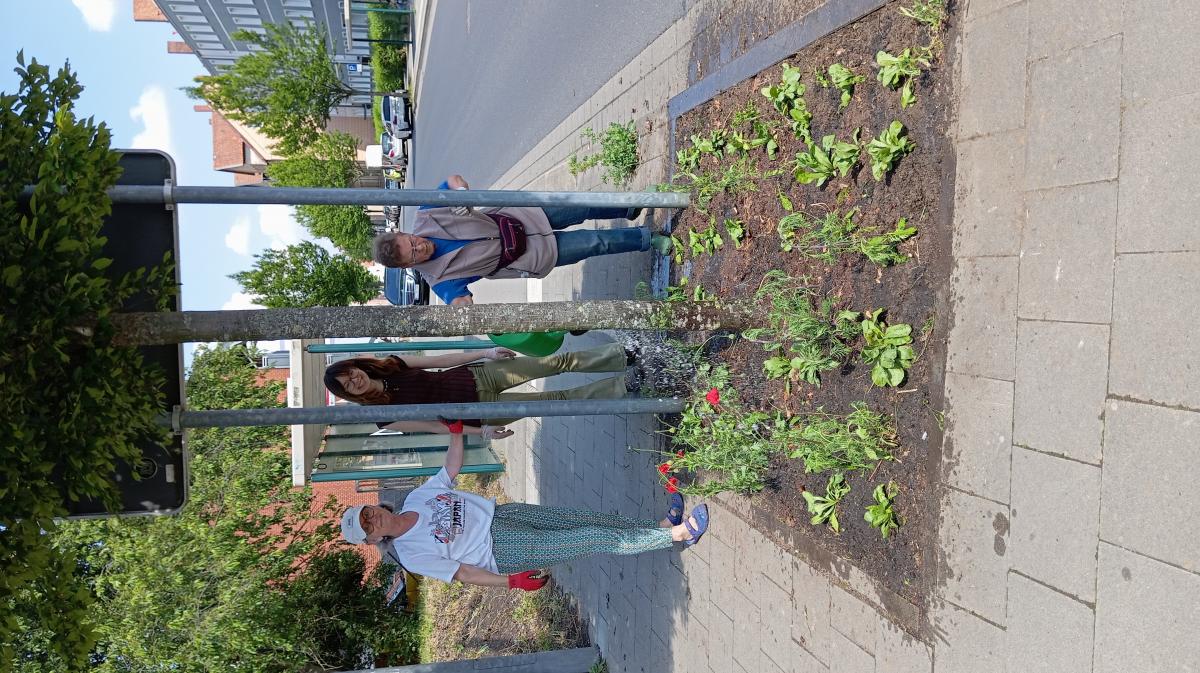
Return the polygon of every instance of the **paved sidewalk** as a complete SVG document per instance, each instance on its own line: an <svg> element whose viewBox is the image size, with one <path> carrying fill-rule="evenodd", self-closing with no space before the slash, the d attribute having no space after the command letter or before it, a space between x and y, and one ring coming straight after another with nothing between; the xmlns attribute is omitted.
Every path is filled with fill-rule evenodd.
<svg viewBox="0 0 1200 673"><path fill-rule="evenodd" d="M746 503L733 497L714 504L712 534L692 551L594 560L559 569L555 575L578 599L612 671L769 672L782 671L952 671L1155 672L1200 670L1200 517L1193 516L1200 438L1200 365L1186 348L1185 325L1200 313L1200 230L1192 216L1200 205L1191 159L1200 154L1199 8L1180 1L973 0L959 8L959 88L953 302L946 385L948 420L936 597L917 640L892 624L896 612L854 568L839 564L836 577L823 575L738 518ZM653 420L637 417L526 420L506 444L506 488L513 498L659 517L667 504L652 467L656 457L627 449L655 447ZM508 172L495 188L601 189L597 175L570 176L564 167L581 129L637 119L644 161L634 187L662 181L666 167L667 99L686 88L691 47L721 4L699 3ZM635 280L649 278L646 256L590 260L529 284L529 301L632 296ZM569 348L604 338L588 334Z"/></svg>

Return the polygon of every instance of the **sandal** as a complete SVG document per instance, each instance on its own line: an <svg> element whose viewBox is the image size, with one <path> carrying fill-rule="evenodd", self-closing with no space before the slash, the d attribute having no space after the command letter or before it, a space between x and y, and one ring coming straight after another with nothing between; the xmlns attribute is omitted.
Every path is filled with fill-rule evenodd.
<svg viewBox="0 0 1200 673"><path fill-rule="evenodd" d="M666 518L672 525L679 525L683 522L684 502L682 494L676 492L671 494L671 499L670 506L667 513Z"/></svg>
<svg viewBox="0 0 1200 673"><path fill-rule="evenodd" d="M682 522L692 537L684 542L686 546L691 546L697 543L707 530L709 521L707 505L701 504L692 510L691 515L696 521L697 527L692 526L690 520L685 520Z"/></svg>

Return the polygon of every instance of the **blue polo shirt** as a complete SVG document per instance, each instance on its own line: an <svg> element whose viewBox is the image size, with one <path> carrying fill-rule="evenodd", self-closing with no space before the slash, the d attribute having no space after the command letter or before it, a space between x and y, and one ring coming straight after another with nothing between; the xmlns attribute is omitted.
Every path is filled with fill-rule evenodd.
<svg viewBox="0 0 1200 673"><path fill-rule="evenodd" d="M467 287L470 283L479 280L481 276L467 277L443 281L431 286L431 290L445 303L449 304L453 299L464 296L473 296ZM430 259L435 259L443 255L458 249L472 242L468 240L451 240L435 238L427 238L434 246L434 252ZM448 181L444 181L436 188L440 190L449 190ZM424 205L419 207L419 210L429 209L436 206Z"/></svg>

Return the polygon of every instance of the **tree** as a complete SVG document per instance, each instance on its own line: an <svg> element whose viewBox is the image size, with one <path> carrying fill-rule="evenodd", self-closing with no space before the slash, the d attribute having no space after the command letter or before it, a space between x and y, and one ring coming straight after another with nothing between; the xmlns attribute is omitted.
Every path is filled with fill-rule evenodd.
<svg viewBox="0 0 1200 673"><path fill-rule="evenodd" d="M379 282L360 264L344 256L334 256L311 241L304 241L281 250L269 250L257 256L253 269L231 275L256 302L270 308L299 308L321 306L345 306L352 303L363 303L377 296L379 292Z"/></svg>
<svg viewBox="0 0 1200 673"><path fill-rule="evenodd" d="M133 671L187 671L232 670L266 673L354 668L385 652L413 660L415 626L413 619L384 606L386 568L367 575L362 557L344 548L328 547L334 535L332 503L315 502L311 490L290 488L290 456L280 448L287 440L283 427L201 429L189 433L191 495L178 516L69 522L54 536L58 545L78 551L77 575L97 596L90 614L100 636L91 656L91 669L106 673ZM255 349L238 346L199 347L187 380L189 403L198 408L279 407L280 382L256 383ZM40 670L27 665L21 673Z"/></svg>
<svg viewBox="0 0 1200 673"><path fill-rule="evenodd" d="M154 420L162 410L163 374L144 363L137 349L113 345L112 316L135 291L162 299L170 296L170 265L145 273L110 279L100 227L112 208L105 192L119 177L118 155L110 150L110 133L105 125L75 118L71 106L82 90L68 64L55 73L32 59L26 68L23 52L17 56L18 93L0 93L0 150L5 158L0 177L0 319L0 438L0 581L0 670L6 669L26 631L48 634L33 661L44 662L47 671L85 667L95 631L87 614L88 590L71 578L75 561L70 552L50 544L66 502L94 498L118 502L112 479L117 461L141 457L140 444L166 439ZM31 200L19 195L28 184L35 188Z"/></svg>
<svg viewBox="0 0 1200 673"><path fill-rule="evenodd" d="M197 86L184 89L189 96L210 102L214 108L230 118L252 125L279 142L279 150L285 155L292 155L317 138L324 128L332 109L348 96L358 92L344 84L330 55L323 26L306 23L300 26L285 22L264 25L265 35L243 30L232 34L233 39L260 47L261 51L242 56L224 73L196 77Z"/></svg>
<svg viewBox="0 0 1200 673"><path fill-rule="evenodd" d="M356 157L358 142L354 136L339 131L322 134L293 155L270 164L266 170L272 184L287 187L316 187L339 188L350 187L362 173ZM327 238L347 254L356 259L369 259L374 230L364 208L358 206L302 205L296 208L297 220L314 235Z"/></svg>
<svg viewBox="0 0 1200 673"><path fill-rule="evenodd" d="M467 306L366 306L322 308L154 313L128 313L117 316L120 343L143 345L217 341L318 338L340 336L456 336L489 333L531 332L587 329L660 330L708 331L721 329L738 330L770 323L753 306L705 303L622 300L589 300L585 301L520 304L479 304Z"/></svg>

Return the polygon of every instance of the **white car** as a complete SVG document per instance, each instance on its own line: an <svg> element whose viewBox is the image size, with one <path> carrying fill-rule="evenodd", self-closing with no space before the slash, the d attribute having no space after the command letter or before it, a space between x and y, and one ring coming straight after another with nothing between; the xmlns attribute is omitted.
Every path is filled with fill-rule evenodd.
<svg viewBox="0 0 1200 673"><path fill-rule="evenodd" d="M407 97L402 95L390 95L382 97L381 112L381 119L384 129L395 138L404 140L412 135L412 128L408 114Z"/></svg>

